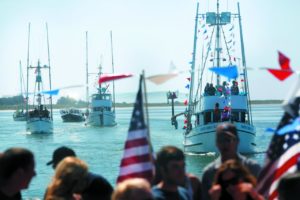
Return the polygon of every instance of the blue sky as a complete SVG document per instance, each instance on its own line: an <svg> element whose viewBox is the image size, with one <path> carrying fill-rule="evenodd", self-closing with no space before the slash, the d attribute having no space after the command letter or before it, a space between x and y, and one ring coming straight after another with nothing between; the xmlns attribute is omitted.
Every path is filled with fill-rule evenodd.
<svg viewBox="0 0 300 200"><path fill-rule="evenodd" d="M96 72L102 56L103 72L111 72L111 60L109 31L113 30L115 73L134 73L134 77L129 79L116 82L117 92L137 92L138 74L145 70L147 76L168 72L171 60L179 70L188 70L191 58L195 12L197 0L154 0L150 1L142 0L42 0L0 0L0 6L0 96L13 95L19 93L19 60L22 61L24 74L27 56L27 39L28 23L31 22L30 63L35 66L39 58L43 64L47 64L47 54L45 22L48 23L49 30L53 88L58 88L85 83L85 31L89 31L89 68L91 72ZM252 99L283 99L296 80L295 74L284 82L279 82L266 71L257 69L261 67L269 67L278 68L277 55L278 49L291 58L291 65L294 70L299 70L300 64L299 48L300 43L299 32L299 18L300 2L296 0L240 0L247 65L254 69L248 72L250 89ZM186 93L185 87L187 75L182 75L167 83L159 86L147 82L148 91L157 91L178 90ZM216 1L211 0L200 1L200 9L201 13L214 9ZM64 90L61 94L84 98L84 88ZM236 1L220 0L222 7L232 9L236 12ZM91 83L96 77L90 77Z"/></svg>

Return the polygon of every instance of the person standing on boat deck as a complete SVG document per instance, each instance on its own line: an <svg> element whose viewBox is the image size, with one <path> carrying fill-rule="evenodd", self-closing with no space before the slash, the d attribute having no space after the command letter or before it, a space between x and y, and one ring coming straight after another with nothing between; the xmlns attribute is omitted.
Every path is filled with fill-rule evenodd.
<svg viewBox="0 0 300 200"><path fill-rule="evenodd" d="M262 167L254 161L241 155L238 153L239 137L235 125L230 123L223 123L218 125L216 129L216 145L219 151L220 155L217 159L212 162L205 167L202 178L202 192L204 200L210 200L208 193L212 185L214 175L215 176L216 172L221 165L226 161L230 159L235 159L237 160L250 171L252 175L253 175L257 178L259 173Z"/></svg>
<svg viewBox="0 0 300 200"><path fill-rule="evenodd" d="M32 152L24 148L8 148L4 153L0 154L0 200L22 200L21 190L28 188L30 183L32 179L36 174L35 169L35 165L34 156Z"/></svg>
<svg viewBox="0 0 300 200"><path fill-rule="evenodd" d="M204 94L206 95L210 95L210 87L209 83L207 83L204 89Z"/></svg>
<svg viewBox="0 0 300 200"><path fill-rule="evenodd" d="M87 188L83 191L82 195L83 199L96 200L96 199L103 200L110 200L113 189L110 183L103 177L99 175L89 172L88 175L88 184ZM54 151L52 158L53 159L46 164L48 165L52 165L52 166L54 170L59 163L59 162L65 158L70 156L72 157L76 157L74 150L65 146L61 146Z"/></svg>
<svg viewBox="0 0 300 200"><path fill-rule="evenodd" d="M216 103L215 105L213 119L214 122L219 122L221 118L221 115L219 107L219 103Z"/></svg>
<svg viewBox="0 0 300 200"><path fill-rule="evenodd" d="M165 146L157 153L156 168L158 172L157 177L159 174L159 182L152 188L152 192L155 200L192 200L192 197L188 194L188 190L181 186L186 184L185 163L184 158L184 154L181 150L176 147L172 146Z"/></svg>

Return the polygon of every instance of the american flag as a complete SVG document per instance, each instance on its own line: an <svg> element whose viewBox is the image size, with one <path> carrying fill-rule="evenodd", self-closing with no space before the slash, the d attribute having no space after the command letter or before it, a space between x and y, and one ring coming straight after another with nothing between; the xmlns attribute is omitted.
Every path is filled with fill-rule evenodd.
<svg viewBox="0 0 300 200"><path fill-rule="evenodd" d="M279 124L272 139L268 149L267 154L265 165L259 176L257 188L258 192L266 197L271 200L278 198L278 194L277 187L281 177L288 173L292 173L298 171L298 164L300 156L300 118L298 113L299 109L300 97L293 99L293 103L288 104L288 105L285 109L286 111Z"/></svg>
<svg viewBox="0 0 300 200"><path fill-rule="evenodd" d="M154 167L152 149L150 141L149 133L145 119L143 107L143 99L142 86L144 78L143 75L141 75L138 93L137 92L136 100L133 111L129 129L127 139L125 143L124 153L121 162L120 167L120 171L117 183L121 182L129 178L144 178L151 182L153 177Z"/></svg>

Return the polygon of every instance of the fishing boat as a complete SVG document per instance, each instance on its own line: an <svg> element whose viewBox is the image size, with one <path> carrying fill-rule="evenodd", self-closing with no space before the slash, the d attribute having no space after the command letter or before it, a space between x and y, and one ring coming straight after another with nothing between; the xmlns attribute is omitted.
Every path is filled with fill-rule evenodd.
<svg viewBox="0 0 300 200"><path fill-rule="evenodd" d="M79 109L73 108L68 108L70 109L66 109L60 110L60 114L63 121L64 122L81 122L85 121L85 116L83 112Z"/></svg>
<svg viewBox="0 0 300 200"><path fill-rule="evenodd" d="M101 83L100 79L103 74L102 71L102 65L101 63L99 67L99 71L97 74L97 86L96 88L97 92L91 95L91 100L88 104L89 108L87 114L87 125L95 126L99 127L114 126L117 124L115 120L116 117L115 112L115 104L114 81L113 84L113 89L112 94L109 90L111 85L107 84ZM89 89L88 88L88 78L89 74L88 69L88 59L87 59L86 63L87 91L87 95L89 98L88 93ZM114 72L113 55L112 57L112 62L113 74ZM88 52L88 43L86 42L86 52ZM88 40L87 33L86 34L86 41L89 41ZM87 55L86 58L88 58L89 57ZM112 44L112 40L111 38L111 42Z"/></svg>
<svg viewBox="0 0 300 200"><path fill-rule="evenodd" d="M24 83L23 85L24 80L22 70L21 60L20 62L19 68L20 72L20 87L21 91L20 96L20 101L21 107L18 107L16 111L13 113L13 117L14 121L26 121L26 118L27 114L25 110L26 110L25 107L25 100L23 95L24 95L23 89Z"/></svg>
<svg viewBox="0 0 300 200"><path fill-rule="evenodd" d="M239 5L237 3L238 13L224 12L220 12L219 0L217 0L216 12L207 12L203 14L199 14L199 2L197 6L195 25L193 51L190 74L188 105L184 113L185 119L185 128L183 145L186 152L199 153L218 152L215 143L215 133L216 127L221 123L226 122L230 122L236 125L240 141L238 149L240 153L254 153L256 145L255 142L256 131L253 125L248 82L244 43L243 39L241 18ZM200 51L202 56L201 63L199 63L199 69L195 69L196 63L198 37L201 40L202 50ZM235 27L239 27L237 31L239 36L235 38ZM197 80L195 74L198 70ZM236 22L239 26L234 26ZM239 46L234 44L239 42ZM203 85L206 85L204 89Z"/></svg>
<svg viewBox="0 0 300 200"><path fill-rule="evenodd" d="M27 88L26 97L27 101L26 108L27 114L26 130L31 133L53 133L53 123L52 100L52 95L53 91L51 89L51 72L49 51L48 28L46 23L47 36L48 52L48 65L41 65L40 61L38 60L37 66L33 66L29 65L29 41L28 44L27 71ZM34 69L35 78L34 87L34 91L32 95L33 100L31 106L29 103L29 89L29 71ZM47 70L49 77L49 91L41 90L46 87L43 84L42 74L42 70ZM28 42L31 35L28 33ZM30 34L30 23L29 25L29 32ZM50 95L47 97L44 95ZM46 107L48 105L49 109Z"/></svg>

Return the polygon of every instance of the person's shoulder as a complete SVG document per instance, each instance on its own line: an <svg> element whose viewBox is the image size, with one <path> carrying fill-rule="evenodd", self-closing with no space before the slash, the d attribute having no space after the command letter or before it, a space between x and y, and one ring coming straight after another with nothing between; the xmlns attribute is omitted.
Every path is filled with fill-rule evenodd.
<svg viewBox="0 0 300 200"><path fill-rule="evenodd" d="M161 200L165 199L163 193L163 191L159 188L157 186L153 186L152 189L152 193L155 200Z"/></svg>
<svg viewBox="0 0 300 200"><path fill-rule="evenodd" d="M185 188L181 187L178 187L178 193L180 197L180 199L185 200L189 200L190 199L188 193L188 192Z"/></svg>

